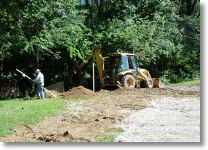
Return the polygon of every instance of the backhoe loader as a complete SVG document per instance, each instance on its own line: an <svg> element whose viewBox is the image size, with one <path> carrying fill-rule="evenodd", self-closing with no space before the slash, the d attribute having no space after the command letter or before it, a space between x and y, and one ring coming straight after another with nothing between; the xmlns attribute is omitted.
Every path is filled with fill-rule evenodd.
<svg viewBox="0 0 208 150"><path fill-rule="evenodd" d="M98 72L101 88L105 89L118 88L133 88L138 87L147 88L160 87L160 79L158 78L152 78L148 70L140 68L139 67L136 59L135 54L129 53L121 53L119 52L110 54L108 58L108 61L104 59L100 52L101 50L101 45L97 45L93 50L91 54L86 57L87 61L84 62L77 66L77 72L80 72L86 64L92 60L95 55L98 71Z"/></svg>

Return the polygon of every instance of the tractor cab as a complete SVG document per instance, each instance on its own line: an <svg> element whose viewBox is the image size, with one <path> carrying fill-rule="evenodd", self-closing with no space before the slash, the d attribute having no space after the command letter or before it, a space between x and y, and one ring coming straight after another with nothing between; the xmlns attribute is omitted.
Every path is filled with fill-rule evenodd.
<svg viewBox="0 0 208 150"><path fill-rule="evenodd" d="M108 60L106 65L105 63L107 70L106 68L106 74L107 72L108 76L113 77L118 75L116 74L119 74L123 72L129 71L133 72L132 71L136 73L138 66L136 61L135 54L125 53L113 53L109 58L109 62Z"/></svg>
<svg viewBox="0 0 208 150"><path fill-rule="evenodd" d="M106 62L105 67L105 75L104 82L105 86L114 86L118 84L115 82L121 80L118 78L120 78L126 74L133 74L131 75L136 76L137 74L137 70L138 66L136 61L135 54L127 53L114 53L109 56L109 60L108 61L104 61Z"/></svg>

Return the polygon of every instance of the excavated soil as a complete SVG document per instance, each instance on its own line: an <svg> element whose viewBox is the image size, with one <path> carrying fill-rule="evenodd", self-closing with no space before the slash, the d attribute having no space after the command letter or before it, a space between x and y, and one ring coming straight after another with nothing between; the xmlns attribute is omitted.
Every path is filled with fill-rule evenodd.
<svg viewBox="0 0 208 150"><path fill-rule="evenodd" d="M48 90L56 91L57 92L64 92L64 82L59 82L55 83L47 87Z"/></svg>
<svg viewBox="0 0 208 150"><path fill-rule="evenodd" d="M73 88L68 91L64 92L64 83L62 82L58 82L56 83L51 85L47 87L47 90L45 90L46 97L50 98L54 96L50 93L52 93L58 98L85 98L93 96L97 95L96 94L96 93L82 86L78 86Z"/></svg>
<svg viewBox="0 0 208 150"><path fill-rule="evenodd" d="M79 87L76 87L68 91L61 94L62 98L82 98L86 97L84 98L94 96L96 95L96 93L82 86L77 86Z"/></svg>
<svg viewBox="0 0 208 150"><path fill-rule="evenodd" d="M58 115L47 118L35 125L17 127L11 134L6 137L1 137L0 141L13 142L91 142L95 141L97 136L104 134L109 128L113 128L120 124L123 119L129 116L132 112L136 112L145 109L143 108L153 107L151 103L152 101L160 98L165 96L178 98L178 100L183 97L191 97L200 96L200 92L187 90L188 91L181 91L168 88L160 89L132 89L134 90L121 89L115 90L111 92L103 90L99 92L94 92L83 87L80 86L59 95L65 98L78 98L82 99L78 102L68 103L66 106L67 110L59 113Z"/></svg>

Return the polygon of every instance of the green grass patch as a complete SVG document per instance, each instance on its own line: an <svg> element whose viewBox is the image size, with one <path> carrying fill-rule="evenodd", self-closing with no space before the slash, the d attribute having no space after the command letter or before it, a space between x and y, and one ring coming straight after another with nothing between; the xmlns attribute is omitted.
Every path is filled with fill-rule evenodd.
<svg viewBox="0 0 208 150"><path fill-rule="evenodd" d="M110 128L112 129L108 129L105 134L101 135L96 137L96 142L114 142L115 138L121 133L123 132L123 129L121 128Z"/></svg>
<svg viewBox="0 0 208 150"><path fill-rule="evenodd" d="M170 84L173 85L189 85L200 84L200 79L193 79L195 80L191 80L178 83L174 84Z"/></svg>
<svg viewBox="0 0 208 150"><path fill-rule="evenodd" d="M21 125L29 125L34 124L38 122L47 116L49 116L58 113L59 111L64 109L64 104L71 101L75 101L76 100L62 99L47 99L41 100L37 99L27 100L18 99L15 99L11 100L0 100L0 136L4 136L10 133L14 128L15 127Z"/></svg>

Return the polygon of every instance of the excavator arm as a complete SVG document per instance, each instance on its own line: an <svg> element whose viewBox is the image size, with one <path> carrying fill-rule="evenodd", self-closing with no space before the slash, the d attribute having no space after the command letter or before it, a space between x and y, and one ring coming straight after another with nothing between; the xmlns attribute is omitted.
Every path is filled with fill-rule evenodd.
<svg viewBox="0 0 208 150"><path fill-rule="evenodd" d="M104 85L104 79L103 75L104 69L104 59L101 54L100 52L101 46L100 44L96 46L95 47L91 53L87 55L87 56L84 62L83 62L77 66L76 73L77 73L81 72L86 65L90 62L92 61L94 56L96 57L96 62L97 64L99 77L101 86L102 88Z"/></svg>
<svg viewBox="0 0 208 150"><path fill-rule="evenodd" d="M98 45L93 49L95 50L93 50L95 55L97 64L99 77L101 86L102 89L104 86L104 74L103 76L104 70L104 59L101 54L100 52L101 46L102 45Z"/></svg>

